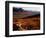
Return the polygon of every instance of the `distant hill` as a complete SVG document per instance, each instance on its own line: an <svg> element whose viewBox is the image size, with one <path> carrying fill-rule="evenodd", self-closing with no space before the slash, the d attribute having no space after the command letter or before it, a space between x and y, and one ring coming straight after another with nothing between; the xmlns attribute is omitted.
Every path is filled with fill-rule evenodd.
<svg viewBox="0 0 46 38"><path fill-rule="evenodd" d="M25 10L21 8L15 8L14 6L13 11L14 12L19 12L20 11L21 12Z"/></svg>
<svg viewBox="0 0 46 38"><path fill-rule="evenodd" d="M21 8L15 8L14 6L13 11L13 16L16 18L28 18L26 17L30 18L28 17L38 16L39 15L40 17L40 12L36 11L28 11Z"/></svg>
<svg viewBox="0 0 46 38"><path fill-rule="evenodd" d="M38 15L28 16L21 19L24 19L36 17L40 17L40 14L36 14Z"/></svg>

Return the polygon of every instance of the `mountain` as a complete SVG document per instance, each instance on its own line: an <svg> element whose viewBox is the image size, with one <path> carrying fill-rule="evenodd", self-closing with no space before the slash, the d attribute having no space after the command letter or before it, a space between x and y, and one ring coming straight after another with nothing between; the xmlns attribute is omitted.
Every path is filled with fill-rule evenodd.
<svg viewBox="0 0 46 38"><path fill-rule="evenodd" d="M31 16L40 15L40 12L38 11L28 11L21 8L13 8L13 16L16 18L24 18L29 16L30 17Z"/></svg>

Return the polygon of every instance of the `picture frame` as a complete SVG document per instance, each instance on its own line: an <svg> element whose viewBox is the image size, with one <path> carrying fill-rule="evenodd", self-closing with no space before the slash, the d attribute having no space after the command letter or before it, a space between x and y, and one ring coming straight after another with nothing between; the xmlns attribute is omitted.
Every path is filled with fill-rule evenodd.
<svg viewBox="0 0 46 38"><path fill-rule="evenodd" d="M45 34L45 3L36 3L36 2L19 2L19 1L7 1L5 2L5 35L6 37L16 37L17 36L18 37L18 36L32 36L32 35L44 35ZM26 10L26 13L23 14L28 14L29 13L30 14L30 12L28 11L27 10L31 10L32 13L31 14L33 15L36 14L36 12L34 13L32 12L32 9L33 11L40 11L39 13L37 12L37 14L40 14L40 19L39 20L40 20L40 24L39 25L41 26L39 28L40 30L37 29L37 30L36 29L34 30L33 28L33 31L32 30L31 31L30 30L29 31L27 30L27 31L21 31L22 29L20 31L15 31L13 26L12 26L14 22L11 21L14 21L13 15L14 16L14 14L18 14L16 13L16 9L14 10L14 8L18 7L17 8L21 8L24 9L24 12ZM23 17L23 16L25 17L24 15L22 16ZM18 13L21 14L21 13ZM29 7L27 8L27 7ZM15 11L15 13L14 12ZM27 13L27 12L29 12ZM35 8L36 7L36 8ZM20 10L20 9L19 9ZM18 12L18 11L17 11ZM20 12L20 11L19 12ZM22 12L22 11L21 11ZM14 14L13 13L14 13ZM13 19L12 18L13 18ZM25 18L24 18L25 19ZM27 18L26 18L27 19ZM26 22L27 23L27 22ZM26 28L26 27L25 28ZM35 30L36 30L36 31Z"/></svg>

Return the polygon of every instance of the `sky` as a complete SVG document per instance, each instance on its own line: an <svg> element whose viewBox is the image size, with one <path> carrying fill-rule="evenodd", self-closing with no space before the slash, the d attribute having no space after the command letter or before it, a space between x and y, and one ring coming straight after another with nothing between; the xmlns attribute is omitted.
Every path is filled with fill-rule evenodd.
<svg viewBox="0 0 46 38"><path fill-rule="evenodd" d="M40 8L38 7L31 7L29 8L28 6L27 8L23 8L24 10L33 11L40 11Z"/></svg>

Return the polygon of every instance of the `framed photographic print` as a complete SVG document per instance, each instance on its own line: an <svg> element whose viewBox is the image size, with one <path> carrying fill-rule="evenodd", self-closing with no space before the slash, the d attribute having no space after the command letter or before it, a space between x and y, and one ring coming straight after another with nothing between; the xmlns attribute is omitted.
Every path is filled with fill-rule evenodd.
<svg viewBox="0 0 46 38"><path fill-rule="evenodd" d="M44 3L40 3L30 2L26 2L12 1L6 1L5 4L5 36L8 37L22 36L36 35L44 35L45 33L45 4Z"/></svg>

